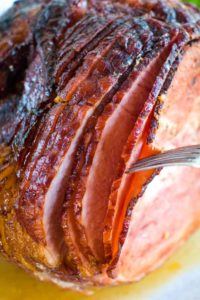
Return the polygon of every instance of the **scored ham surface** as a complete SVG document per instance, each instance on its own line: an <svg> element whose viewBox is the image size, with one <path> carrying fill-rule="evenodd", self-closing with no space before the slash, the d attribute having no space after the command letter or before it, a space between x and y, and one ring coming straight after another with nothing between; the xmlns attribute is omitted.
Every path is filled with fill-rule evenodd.
<svg viewBox="0 0 200 300"><path fill-rule="evenodd" d="M0 20L0 222L1 252L9 259L43 280L49 280L64 288L83 290L95 286L114 285L138 280L164 262L200 224L199 180L200 171L187 167L177 167L127 174L126 171L132 163L140 158L176 147L200 143L200 11L194 6L173 0L105 0L101 1L95 0L23 0L17 2Z"/></svg>

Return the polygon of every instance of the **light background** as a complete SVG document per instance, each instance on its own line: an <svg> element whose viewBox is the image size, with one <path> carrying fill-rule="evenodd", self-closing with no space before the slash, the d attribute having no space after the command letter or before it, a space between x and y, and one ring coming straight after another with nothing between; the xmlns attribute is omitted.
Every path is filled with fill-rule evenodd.
<svg viewBox="0 0 200 300"><path fill-rule="evenodd" d="M11 6L14 1L15 0L0 0L0 14L1 14L5 11Z"/></svg>

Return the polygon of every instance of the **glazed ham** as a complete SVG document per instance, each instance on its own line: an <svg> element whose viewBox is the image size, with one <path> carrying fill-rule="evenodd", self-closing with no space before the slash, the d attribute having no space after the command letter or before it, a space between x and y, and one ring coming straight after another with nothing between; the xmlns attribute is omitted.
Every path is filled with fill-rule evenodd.
<svg viewBox="0 0 200 300"><path fill-rule="evenodd" d="M2 253L8 258L41 279L51 281L64 288L84 290L94 286L114 285L138 280L164 262L175 249L181 245L200 224L199 183L200 172L194 168L184 167L173 167L160 170L152 170L129 174L125 171L138 159L172 148L200 143L200 76L200 43L200 12L196 7L173 0L103 0L21 1L16 3L0 20L0 168L0 236Z"/></svg>

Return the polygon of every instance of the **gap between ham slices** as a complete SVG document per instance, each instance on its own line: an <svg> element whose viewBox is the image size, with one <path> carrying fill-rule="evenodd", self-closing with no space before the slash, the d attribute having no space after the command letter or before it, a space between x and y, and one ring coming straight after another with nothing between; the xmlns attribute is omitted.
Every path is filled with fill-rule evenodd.
<svg viewBox="0 0 200 300"><path fill-rule="evenodd" d="M119 245L118 247L120 235L123 228L124 221L130 200L138 197L141 193L144 186L151 178L155 171L156 170L149 170L144 172L139 172L132 174L128 174L124 175L125 177L123 188L121 192L121 197L123 197L123 202L118 208L118 213L115 217L117 221L114 224L112 238L113 238L112 243L112 257L116 257L119 250ZM151 145L146 144L147 136L146 131L141 137L138 142L135 146L135 151L131 154L130 162L133 162L139 159L160 153L162 149L155 147ZM148 126L147 129L148 131Z"/></svg>

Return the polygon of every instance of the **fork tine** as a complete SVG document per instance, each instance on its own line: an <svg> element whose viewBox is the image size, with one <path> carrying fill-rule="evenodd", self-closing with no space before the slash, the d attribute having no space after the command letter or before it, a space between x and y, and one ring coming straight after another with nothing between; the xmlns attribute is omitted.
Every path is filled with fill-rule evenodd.
<svg viewBox="0 0 200 300"><path fill-rule="evenodd" d="M191 146L183 147L170 150L167 151L159 154L144 158L135 163L128 169L127 173L138 171L164 167L177 165L178 166L187 166L200 167L200 145L193 145Z"/></svg>
<svg viewBox="0 0 200 300"><path fill-rule="evenodd" d="M183 159L194 159L199 156L199 153L190 153L192 154L186 153L178 153L174 154L169 152L165 153L163 153L159 154L139 160L136 164L138 164L143 163L141 164L148 163L150 160L153 164L153 162L157 162L162 161L168 159L166 160Z"/></svg>
<svg viewBox="0 0 200 300"><path fill-rule="evenodd" d="M139 166L141 167L135 166L133 167L128 170L127 173L137 172L147 170L155 169L159 169L164 167L177 166L185 166L198 167L195 163L187 162L177 162L173 163L166 163L164 164L162 163L154 165L144 166Z"/></svg>
<svg viewBox="0 0 200 300"><path fill-rule="evenodd" d="M188 163L192 164L190 163L194 160L191 160L187 159L187 161L183 158L179 159L170 159L172 160L167 159L159 161L152 161L144 162L142 161L139 163L134 164L129 170L137 169L138 170L140 169L155 168L158 166L162 166L168 164L168 165L184 163L184 164Z"/></svg>
<svg viewBox="0 0 200 300"><path fill-rule="evenodd" d="M165 153L161 153L163 154L156 155L139 160L136 164L138 164L137 165L151 162L152 163L161 162L167 160L172 161L170 160L178 159L176 160L185 159L194 159L199 156L197 155L199 154L187 154L187 156L184 154L177 154Z"/></svg>
<svg viewBox="0 0 200 300"><path fill-rule="evenodd" d="M193 160L189 161L189 160L187 161L183 159L178 161L177 160L171 161L167 161L149 164L142 164L138 165L136 164L131 167L127 172L128 173L139 171L153 169L165 167L170 166L188 166L199 167Z"/></svg>

